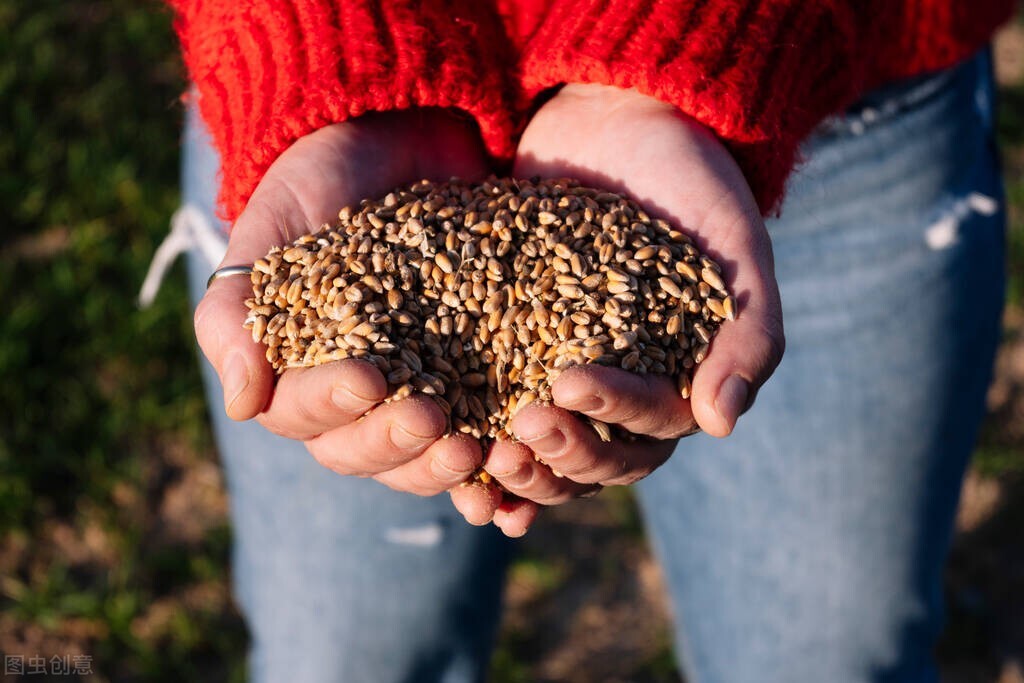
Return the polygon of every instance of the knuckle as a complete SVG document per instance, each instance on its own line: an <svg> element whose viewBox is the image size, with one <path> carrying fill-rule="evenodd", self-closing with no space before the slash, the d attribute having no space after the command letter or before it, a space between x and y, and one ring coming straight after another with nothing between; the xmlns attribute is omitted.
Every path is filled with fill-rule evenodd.
<svg viewBox="0 0 1024 683"><path fill-rule="evenodd" d="M651 400L633 419L619 421L618 425L634 437L640 437L659 440L666 438L671 438L671 434L684 428L679 422L686 420L687 408L683 400L674 389L670 395ZM613 442L617 439L613 435Z"/></svg>
<svg viewBox="0 0 1024 683"><path fill-rule="evenodd" d="M448 473L438 474L434 472L429 475L430 482L427 485L431 491L430 496L447 490L467 480L473 472L470 471L460 473Z"/></svg>
<svg viewBox="0 0 1024 683"><path fill-rule="evenodd" d="M304 443L307 450L318 464L333 471L340 473L340 464L330 451L324 445L320 440L314 439Z"/></svg>
<svg viewBox="0 0 1024 683"><path fill-rule="evenodd" d="M416 493L410 490L409 487L400 485L393 477L387 476L389 473L379 473L371 476L370 478L394 491L404 493Z"/></svg>
<svg viewBox="0 0 1024 683"><path fill-rule="evenodd" d="M441 438L447 429L447 418L436 403L428 397L422 396L414 396L392 404L393 410L390 417L391 426L399 426L407 433L416 435L421 439L428 442L432 442ZM389 430L389 436L393 430Z"/></svg>
<svg viewBox="0 0 1024 683"><path fill-rule="evenodd" d="M522 498L534 500L551 492L553 484L544 481L540 474L541 470L537 468L527 468L526 472L517 474L510 478L498 479L499 483L510 492Z"/></svg>
<svg viewBox="0 0 1024 683"><path fill-rule="evenodd" d="M400 428L393 423L384 426L380 432L375 432L368 439L369 446L365 457L366 465L372 472L377 473L391 470L414 461L423 454L430 444L428 439L415 438L396 435ZM409 438L408 443L402 440Z"/></svg>
<svg viewBox="0 0 1024 683"><path fill-rule="evenodd" d="M757 386L764 383L771 375L781 362L786 348L786 341L781 322L776 315L766 319L758 320L748 332L749 340L745 348L744 356L738 361L746 371L742 373Z"/></svg>
<svg viewBox="0 0 1024 683"><path fill-rule="evenodd" d="M483 454L479 443L462 435L449 437L442 437L441 444L440 457L442 457L442 465L448 469L463 475L471 474L481 466L483 461Z"/></svg>
<svg viewBox="0 0 1024 683"><path fill-rule="evenodd" d="M286 425L282 423L276 411L272 407L269 411L262 413L256 417L256 422L262 426L270 432L276 435L291 439L297 439L301 436L297 434Z"/></svg>
<svg viewBox="0 0 1024 683"><path fill-rule="evenodd" d="M434 485L429 484L413 480L409 478L395 475L393 472L386 472L373 475L372 479L396 491L423 497L428 497L436 495L445 489L439 489Z"/></svg>
<svg viewBox="0 0 1024 683"><path fill-rule="evenodd" d="M663 425L659 432L651 435L660 440L669 441L675 441L685 436L692 434L697 428L696 422L692 417L688 417L680 421L678 415L674 415L674 420L669 424Z"/></svg>
<svg viewBox="0 0 1024 683"><path fill-rule="evenodd" d="M786 347L786 342L783 324L780 315L773 314L760 323L763 338L766 342L763 352L764 356L764 369L768 374L777 367L784 355Z"/></svg>
<svg viewBox="0 0 1024 683"><path fill-rule="evenodd" d="M657 409L653 409L629 423L624 425L634 435L656 439L660 440L674 438L677 433L685 430L685 426L679 424L680 412L674 405L669 409L663 406Z"/></svg>
<svg viewBox="0 0 1024 683"><path fill-rule="evenodd" d="M529 467L524 467L509 475L496 478L500 484L514 493L528 497L530 489L536 479L535 468Z"/></svg>
<svg viewBox="0 0 1024 683"><path fill-rule="evenodd" d="M601 419L606 419L611 422L621 423L634 422L641 418L645 415L645 408L640 402L626 399L622 396L613 394L605 397L605 404L597 416Z"/></svg>
<svg viewBox="0 0 1024 683"><path fill-rule="evenodd" d="M786 347L786 340L784 332L780 329L777 334L770 337L770 348L769 352L771 360L770 370L774 370L778 365L784 356Z"/></svg>
<svg viewBox="0 0 1024 683"><path fill-rule="evenodd" d="M570 481L581 484L596 484L601 482L608 473L602 469L590 468L592 469L582 469L575 471L564 472L563 476Z"/></svg>
<svg viewBox="0 0 1024 683"><path fill-rule="evenodd" d="M594 468L596 462L592 454L582 449L570 450L568 446L563 449L564 455L550 457L545 453L542 458L535 454L534 456L541 465L549 470L555 478L567 478L573 480L578 476L583 476Z"/></svg>
<svg viewBox="0 0 1024 683"><path fill-rule="evenodd" d="M398 487L390 477L384 476L384 474L377 474L370 477L375 481L396 492L408 492L403 489Z"/></svg>
<svg viewBox="0 0 1024 683"><path fill-rule="evenodd" d="M569 502L577 497L571 491L560 491L551 493L541 496L534 497L524 496L533 502L543 506L552 506L561 505Z"/></svg>
<svg viewBox="0 0 1024 683"><path fill-rule="evenodd" d="M433 467L431 471L431 479L432 485L444 487L446 489L451 486L462 482L472 475L476 468L474 467L452 467L440 464L436 467Z"/></svg>
<svg viewBox="0 0 1024 683"><path fill-rule="evenodd" d="M306 449L318 464L340 475L349 476L368 477L369 473L356 468L344 462L342 458L338 457L336 450L325 440L318 438L314 438L304 442Z"/></svg>
<svg viewBox="0 0 1024 683"><path fill-rule="evenodd" d="M605 486L627 486L635 483L649 476L653 470L646 467L623 473L601 481L600 483Z"/></svg>
<svg viewBox="0 0 1024 683"><path fill-rule="evenodd" d="M201 328L212 304L208 292L198 303L193 314L193 323L196 328Z"/></svg>
<svg viewBox="0 0 1024 683"><path fill-rule="evenodd" d="M304 399L291 402L286 408L294 412L294 419L298 425L303 425L307 427L306 431L310 434L317 433L316 427L324 422L326 402L319 396L313 396Z"/></svg>
<svg viewBox="0 0 1024 683"><path fill-rule="evenodd" d="M414 489L410 489L410 492L423 497L430 497L441 494L446 491L457 482L443 483L436 482L417 484Z"/></svg>
<svg viewBox="0 0 1024 683"><path fill-rule="evenodd" d="M206 296L199 302L193 315L193 323L194 329L198 343L205 353L209 356L212 349L214 340L213 331L208 323L211 316L210 315L213 304L209 296Z"/></svg>

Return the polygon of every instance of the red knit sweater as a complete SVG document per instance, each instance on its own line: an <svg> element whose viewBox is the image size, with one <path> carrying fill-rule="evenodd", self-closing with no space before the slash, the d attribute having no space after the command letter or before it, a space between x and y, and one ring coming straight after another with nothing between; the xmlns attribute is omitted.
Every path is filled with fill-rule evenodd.
<svg viewBox="0 0 1024 683"><path fill-rule="evenodd" d="M226 219L235 219L268 166L296 139L319 128L369 111L424 106L456 107L474 116L488 150L499 160L510 159L531 101L541 90L567 82L594 82L634 88L676 106L717 132L744 170L762 210L769 211L780 198L800 141L822 120L876 84L952 65L977 50L1012 13L1015 0L493 0L171 0L178 14L177 27L190 75L198 88L200 109L222 158L221 205Z"/></svg>

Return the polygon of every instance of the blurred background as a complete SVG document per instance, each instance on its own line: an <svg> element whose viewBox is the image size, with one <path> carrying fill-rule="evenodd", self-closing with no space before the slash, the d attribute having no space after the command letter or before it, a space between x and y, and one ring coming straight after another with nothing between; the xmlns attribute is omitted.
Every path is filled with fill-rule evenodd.
<svg viewBox="0 0 1024 683"><path fill-rule="evenodd" d="M0 633L0 654L16 657L54 657L91 672L69 677L92 681L243 681L247 635L229 595L229 539L224 489L203 403L182 264L175 265L153 308L138 310L135 295L178 201L178 143L184 82L168 11L154 0L0 0L0 302ZM612 489L593 499L550 511L527 537L511 575L506 614L492 668L493 681L679 681L671 652L663 590L628 491ZM1000 131L1010 206L1010 292L997 376L989 396L989 417L967 478L946 580L949 622L938 651L946 682L1024 683L1024 24L1005 27L995 46L1002 95Z"/></svg>

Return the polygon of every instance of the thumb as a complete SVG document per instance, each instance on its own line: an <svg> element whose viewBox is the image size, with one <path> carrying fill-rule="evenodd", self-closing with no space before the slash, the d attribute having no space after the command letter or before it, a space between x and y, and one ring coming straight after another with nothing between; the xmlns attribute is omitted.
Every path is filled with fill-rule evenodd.
<svg viewBox="0 0 1024 683"><path fill-rule="evenodd" d="M228 416L236 420L246 420L260 413L269 401L273 385L273 371L266 358L266 349L252 340L251 332L243 327L247 312L244 301L253 295L249 277L238 275L215 280L197 307L194 322L197 339L201 349L218 374L223 390L225 409ZM243 265L227 259L221 265Z"/></svg>
<svg viewBox="0 0 1024 683"><path fill-rule="evenodd" d="M723 437L731 433L739 416L751 406L758 390L769 378L782 359L785 343L780 299L774 273L770 242L759 218L754 218L756 225L747 233L753 243L740 250L736 261L723 262L723 275L737 303L737 318L732 321L725 321L712 341L707 357L697 368L693 382L691 409L699 427L712 436Z"/></svg>
<svg viewBox="0 0 1024 683"><path fill-rule="evenodd" d="M199 346L218 374L223 390L225 409L228 416L236 420L250 419L262 411L270 400L274 384L274 373L266 357L266 346L253 340L251 332L243 327L248 311L244 301L253 296L251 278L244 275L234 275L213 280L195 311L194 326ZM276 212L268 210L265 204L257 200L252 201L237 221L232 231L227 253L219 267L234 266L250 266L265 254L271 245L285 241Z"/></svg>

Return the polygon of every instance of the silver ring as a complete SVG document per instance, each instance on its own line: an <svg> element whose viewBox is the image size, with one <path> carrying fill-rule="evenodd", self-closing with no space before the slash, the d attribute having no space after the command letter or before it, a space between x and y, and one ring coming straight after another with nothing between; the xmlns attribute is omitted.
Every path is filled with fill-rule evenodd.
<svg viewBox="0 0 1024 683"><path fill-rule="evenodd" d="M207 282L207 290L211 286L214 281L218 279L236 275L244 275L251 276L253 269L248 266L228 266L216 270L211 274Z"/></svg>

